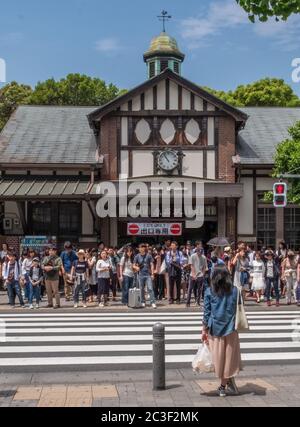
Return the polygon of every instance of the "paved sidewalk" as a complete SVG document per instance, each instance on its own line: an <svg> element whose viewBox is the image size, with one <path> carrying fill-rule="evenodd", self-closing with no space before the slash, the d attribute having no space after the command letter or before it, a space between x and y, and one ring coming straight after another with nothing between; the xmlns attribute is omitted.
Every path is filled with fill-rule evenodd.
<svg viewBox="0 0 300 427"><path fill-rule="evenodd" d="M152 391L151 371L91 373L76 375L37 374L33 375L0 374L0 407L128 407L224 407L260 407L273 407L300 406L300 366L287 366L287 367L271 365L263 368L257 367L248 367L242 372L237 381L240 392L240 396L217 397L216 390L219 384L212 376L202 376L194 374L191 370L173 370L167 371L167 389L163 391ZM14 381L20 381L17 386Z"/></svg>
<svg viewBox="0 0 300 427"><path fill-rule="evenodd" d="M78 312L89 312L93 310L99 312L99 311L104 312L132 312L137 310L128 308L127 306L121 304L121 295L118 291L118 295L115 301L110 301L108 306L100 309L97 302L87 303L87 307L85 310L80 303L78 309L74 309L74 303L71 301L65 301L64 296L61 296L61 307L59 310L55 310L47 308L47 298L44 297L39 309L30 310L30 312L60 312L64 310ZM287 306L284 297L280 302L280 307L276 307L274 301L271 307L269 307L263 302L257 305L255 298L248 298L245 304L247 310L254 311L266 310L266 312L274 310L274 311L278 311L282 309L290 311L300 310L300 308L295 304ZM157 302L157 309L165 311L199 311L199 307L192 302L191 307L187 308L184 302L180 304L173 304L169 305L168 300L166 299ZM8 299L6 291L0 291L0 312L9 312L20 313L29 311L28 304L24 310L19 305L18 299L16 297L16 306L13 310L8 303ZM146 310L156 311L147 303ZM203 307L203 302L201 302L201 310Z"/></svg>

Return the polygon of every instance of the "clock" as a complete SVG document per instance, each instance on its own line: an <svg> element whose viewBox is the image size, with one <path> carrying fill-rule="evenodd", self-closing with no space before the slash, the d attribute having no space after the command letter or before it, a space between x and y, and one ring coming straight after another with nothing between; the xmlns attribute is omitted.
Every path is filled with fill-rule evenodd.
<svg viewBox="0 0 300 427"><path fill-rule="evenodd" d="M158 159L158 167L164 171L170 172L177 168L179 164L179 157L177 153L173 150L167 150L160 153L159 152Z"/></svg>

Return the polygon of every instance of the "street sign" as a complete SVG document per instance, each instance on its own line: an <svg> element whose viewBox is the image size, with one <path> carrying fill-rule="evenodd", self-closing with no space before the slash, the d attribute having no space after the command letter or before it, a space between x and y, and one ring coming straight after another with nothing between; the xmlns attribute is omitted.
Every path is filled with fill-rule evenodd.
<svg viewBox="0 0 300 427"><path fill-rule="evenodd" d="M182 223L127 223L127 235L130 236L178 236L182 235Z"/></svg>
<svg viewBox="0 0 300 427"><path fill-rule="evenodd" d="M287 205L287 184L282 182L278 182L280 183L275 183L273 187L273 201L274 207L286 207Z"/></svg>

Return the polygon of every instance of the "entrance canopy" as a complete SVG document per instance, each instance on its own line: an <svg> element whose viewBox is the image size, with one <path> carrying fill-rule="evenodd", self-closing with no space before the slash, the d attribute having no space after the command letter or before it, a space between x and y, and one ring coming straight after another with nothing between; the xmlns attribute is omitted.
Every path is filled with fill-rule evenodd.
<svg viewBox="0 0 300 427"><path fill-rule="evenodd" d="M29 179L25 179L15 178L5 178L0 181L0 200L22 200L45 199L56 199L61 197L64 198L76 199L77 198L81 199L84 197L89 196L92 186L89 181L79 180L57 179L45 178Z"/></svg>

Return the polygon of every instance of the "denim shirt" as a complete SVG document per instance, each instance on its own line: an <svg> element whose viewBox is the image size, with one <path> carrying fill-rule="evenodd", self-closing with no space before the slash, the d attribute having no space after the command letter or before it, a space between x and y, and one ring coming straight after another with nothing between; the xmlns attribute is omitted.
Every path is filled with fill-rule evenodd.
<svg viewBox="0 0 300 427"><path fill-rule="evenodd" d="M217 296L219 295L213 293L210 287L206 289L204 299L204 309L203 326L208 328L211 336L219 337L223 337L229 335L235 331L235 321L237 304L238 294L238 290L234 285L231 292L222 296Z"/></svg>

